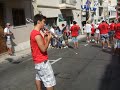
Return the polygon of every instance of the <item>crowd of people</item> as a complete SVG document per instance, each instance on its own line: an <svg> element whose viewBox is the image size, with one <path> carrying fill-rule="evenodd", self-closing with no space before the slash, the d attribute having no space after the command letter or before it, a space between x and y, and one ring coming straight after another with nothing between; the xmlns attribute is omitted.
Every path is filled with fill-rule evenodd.
<svg viewBox="0 0 120 90"><path fill-rule="evenodd" d="M74 48L78 48L78 41L77 37L79 34L80 26L76 24L78 23L75 21L73 21L73 25L71 27L67 25L63 24L60 26L62 27L60 30L59 26L57 26L53 25L50 30L54 35L52 37L50 46L53 48L68 48L70 46L68 42L69 38L70 40L71 38L74 43ZM64 41L65 44L63 44Z"/></svg>
<svg viewBox="0 0 120 90"><path fill-rule="evenodd" d="M86 33L86 42L88 43L92 43L90 42L97 44L101 43L102 47L103 50L107 48L108 48L112 49L112 45L113 47L113 54L119 54L120 52L119 47L120 49L120 34L119 27L120 19L117 20L119 21L115 23L114 20L109 23L108 24L106 20L102 20L102 22L99 22L95 24L88 22L87 21L83 28L84 30L85 35ZM68 48L69 46L68 39L72 39L72 40L74 44L74 48L78 48L78 41L77 36L79 35L79 31L81 30L80 26L78 25L76 21L73 21L73 22L72 26L70 26L63 24L61 25L62 27L60 30L59 26L54 26L49 30L52 32L57 36L57 39L53 37L52 36L51 43L51 47L54 48ZM66 43L64 44L63 45L63 40Z"/></svg>
<svg viewBox="0 0 120 90"><path fill-rule="evenodd" d="M87 21L83 28L84 32L86 35L86 42L88 43L93 42L91 43L99 44L101 41L102 47L102 49L105 49L107 44L108 49L109 48L112 48L112 44L114 46L113 53L114 54L120 52L119 47L120 49L120 34L119 27L120 19L117 20L119 21L115 23L114 20L109 23L106 23L108 22L104 20L101 22L99 22L95 24L88 22ZM50 29L50 31L55 35L52 35L52 37L50 41L50 45L52 48L63 49L61 48L66 48L70 47L69 43L69 39L72 39L74 46L73 48L78 48L78 41L77 37L80 33L81 28L80 27L77 23L78 22L74 21L73 22L71 26L63 24L61 25L61 29L59 26L53 25ZM10 23L6 23L6 28L4 30L4 35L6 39L6 45L8 50L8 54L11 55L13 55L12 47L11 36L14 34L10 31L9 27L10 29Z"/></svg>
<svg viewBox="0 0 120 90"><path fill-rule="evenodd" d="M101 41L103 51L105 48L106 50L106 45L108 49L109 48L112 48L113 45L113 54L115 54L120 55L120 19L119 17L118 22L115 23L113 19L113 21L110 22L112 23L107 23L107 21L103 20L101 21L103 22L99 22L96 24L92 24L89 22L86 23L84 27L84 31L86 34L86 42L88 43L93 42L91 43L99 44Z"/></svg>

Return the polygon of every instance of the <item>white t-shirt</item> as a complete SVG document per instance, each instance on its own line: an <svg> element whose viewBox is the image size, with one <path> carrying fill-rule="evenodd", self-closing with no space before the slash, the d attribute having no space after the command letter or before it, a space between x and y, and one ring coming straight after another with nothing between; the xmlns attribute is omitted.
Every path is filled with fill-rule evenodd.
<svg viewBox="0 0 120 90"><path fill-rule="evenodd" d="M52 28L51 27L50 31L55 34L55 30Z"/></svg>
<svg viewBox="0 0 120 90"><path fill-rule="evenodd" d="M95 25L96 31L94 32L99 33L100 33L99 29L98 28L99 25Z"/></svg>
<svg viewBox="0 0 120 90"><path fill-rule="evenodd" d="M4 33L10 33L10 29L6 27L4 30ZM10 35L7 35L7 40L10 40Z"/></svg>
<svg viewBox="0 0 120 90"><path fill-rule="evenodd" d="M85 29L86 33L91 33L91 28L92 28L91 24L86 24Z"/></svg>

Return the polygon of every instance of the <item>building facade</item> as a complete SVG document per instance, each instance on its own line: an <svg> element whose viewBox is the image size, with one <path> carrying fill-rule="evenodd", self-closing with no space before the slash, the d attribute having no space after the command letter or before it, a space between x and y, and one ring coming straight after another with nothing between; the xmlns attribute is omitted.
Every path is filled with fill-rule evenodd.
<svg viewBox="0 0 120 90"><path fill-rule="evenodd" d="M39 13L40 13L46 16L47 18L47 24L49 24L51 26L53 24L60 26L61 24L61 23L65 22L65 24L69 25L71 24L73 20L77 21L80 26L81 24L81 16L80 18L81 14L80 9L80 3L81 5L80 1L82 0L44 0L44 2L41 0L34 0L34 6L36 6L36 12L35 10L34 14Z"/></svg>
<svg viewBox="0 0 120 90"><path fill-rule="evenodd" d="M109 22L110 22L118 17L115 16L117 16L116 12L116 8L115 10L117 3L117 1L115 0L110 0L108 1L108 5L109 17Z"/></svg>
<svg viewBox="0 0 120 90"><path fill-rule="evenodd" d="M99 10L98 5L99 7L98 3L99 4L98 0L81 0L82 2L81 8L82 16L81 15L82 19L82 23L83 25L88 21L92 23L96 22L97 19L98 21L99 11L98 13Z"/></svg>
<svg viewBox="0 0 120 90"><path fill-rule="evenodd" d="M3 30L5 26L5 24L9 22L12 25L11 28L10 28L14 35L12 40L13 40L14 47L14 51L16 51L23 50L29 46L29 36L30 32L33 27L33 25L32 25L25 20L28 18L33 18L33 12L32 1L30 0L0 0L0 25L2 28L0 29L1 33L2 34L3 34ZM0 46L1 49L3 46L1 44L5 42L1 42L3 41L1 40L5 38L1 38L0 41L1 41ZM3 52L5 51L0 51Z"/></svg>
<svg viewBox="0 0 120 90"><path fill-rule="evenodd" d="M117 4L116 8L117 14L117 20L120 16L120 0L117 0Z"/></svg>
<svg viewBox="0 0 120 90"><path fill-rule="evenodd" d="M82 0L82 8L81 6L82 10L81 8L82 12L82 21L84 24L87 20L88 15L89 17L89 19L88 20L92 22L90 23L95 23L99 22L104 19L108 21L109 23L111 19L112 20L116 18L116 12L115 7L117 3L116 0ZM87 12L89 11L89 16Z"/></svg>

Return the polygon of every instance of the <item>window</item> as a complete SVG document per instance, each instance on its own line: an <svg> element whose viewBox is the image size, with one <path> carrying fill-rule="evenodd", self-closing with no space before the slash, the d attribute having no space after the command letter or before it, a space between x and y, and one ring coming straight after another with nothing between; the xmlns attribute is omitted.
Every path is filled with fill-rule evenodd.
<svg viewBox="0 0 120 90"><path fill-rule="evenodd" d="M61 3L66 3L66 0L61 0Z"/></svg>
<svg viewBox="0 0 120 90"><path fill-rule="evenodd" d="M14 8L12 9L13 21L13 25L16 26L25 25L25 14L24 9L18 9Z"/></svg>

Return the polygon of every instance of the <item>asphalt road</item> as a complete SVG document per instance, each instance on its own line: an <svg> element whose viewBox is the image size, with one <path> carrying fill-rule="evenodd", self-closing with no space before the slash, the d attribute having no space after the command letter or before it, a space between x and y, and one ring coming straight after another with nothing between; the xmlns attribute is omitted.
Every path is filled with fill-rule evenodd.
<svg viewBox="0 0 120 90"><path fill-rule="evenodd" d="M119 63L120 58L116 56L112 56L111 54L111 50L110 49L102 50L100 45L89 44L89 45L84 42L85 41L79 41L80 44L78 49L67 49L69 48L63 49L52 49L48 51L50 61L52 65L55 75L57 81L57 85L55 86L55 90L120 90L120 84L119 86L120 80L120 61ZM32 61L31 56L27 56L20 60L15 61L11 61L8 63L0 64L0 90L37 90L35 89L34 76L34 66Z"/></svg>

